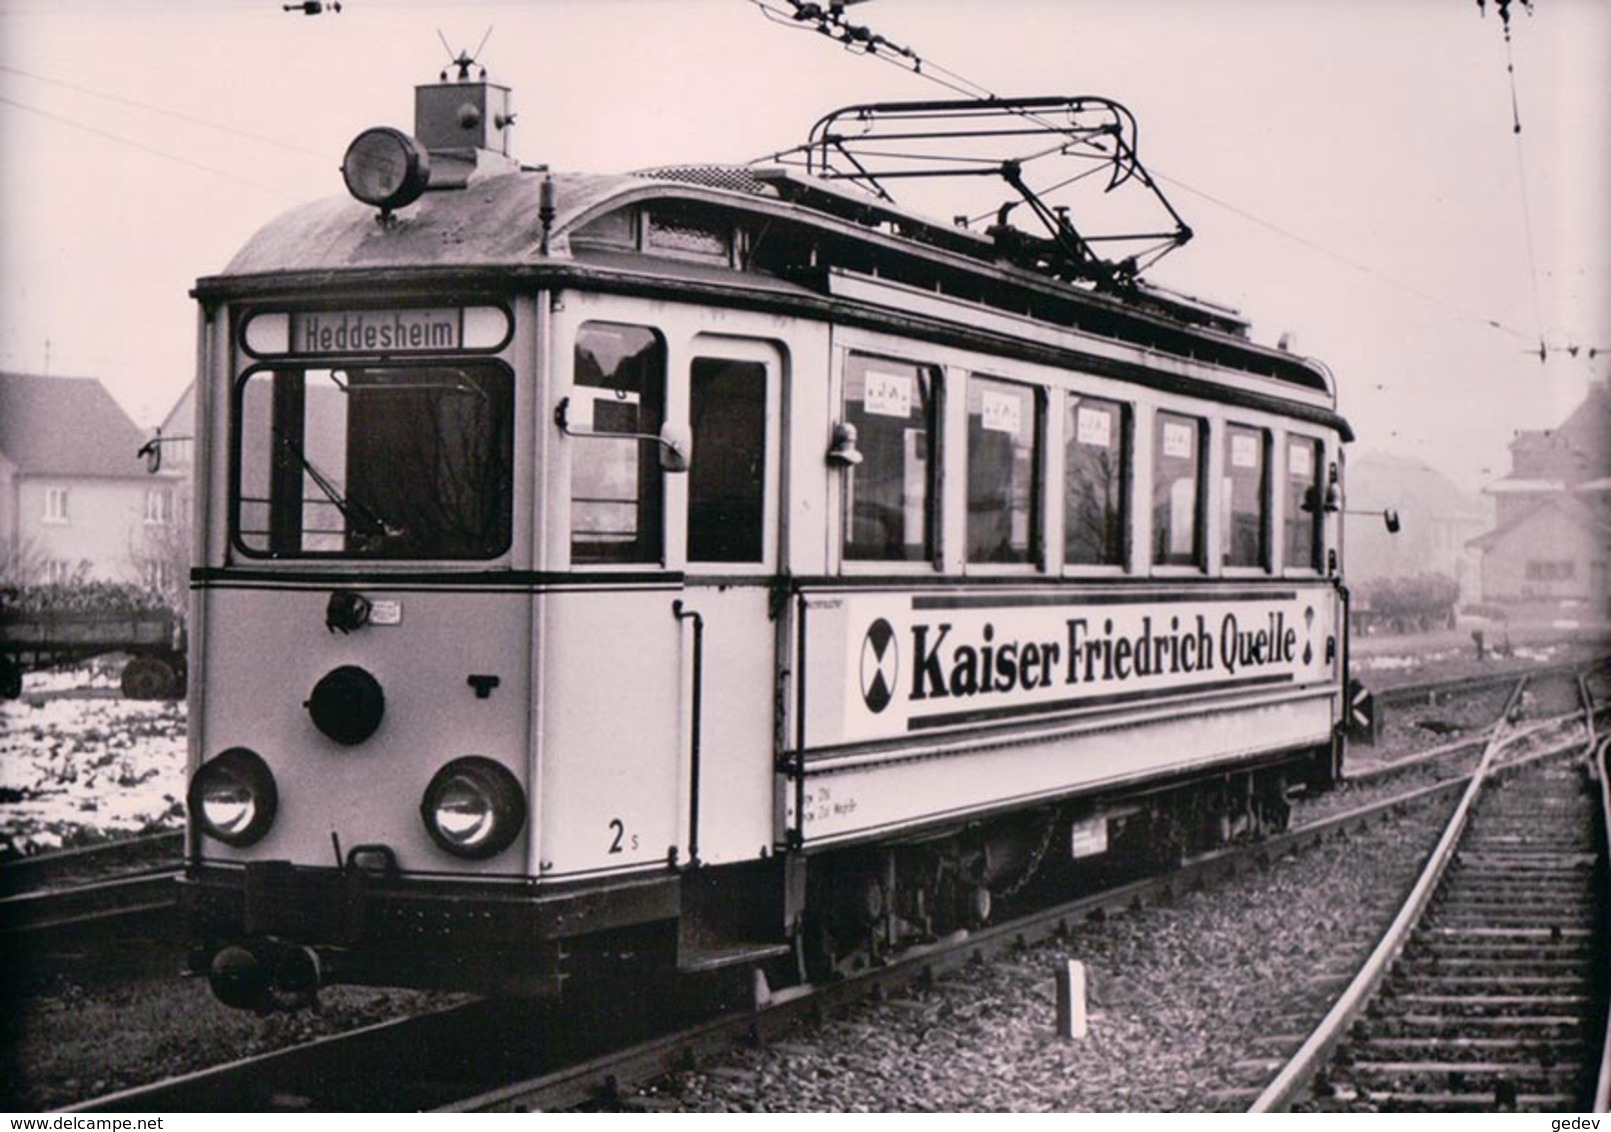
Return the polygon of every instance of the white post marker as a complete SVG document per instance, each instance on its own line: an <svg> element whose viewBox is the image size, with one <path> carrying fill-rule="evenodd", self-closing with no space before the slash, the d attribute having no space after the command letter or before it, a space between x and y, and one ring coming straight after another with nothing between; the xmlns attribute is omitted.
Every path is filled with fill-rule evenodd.
<svg viewBox="0 0 1611 1132"><path fill-rule="evenodd" d="M1070 960L1057 970L1057 1030L1059 1038L1083 1040L1088 1034L1088 1022L1085 967L1082 961Z"/></svg>

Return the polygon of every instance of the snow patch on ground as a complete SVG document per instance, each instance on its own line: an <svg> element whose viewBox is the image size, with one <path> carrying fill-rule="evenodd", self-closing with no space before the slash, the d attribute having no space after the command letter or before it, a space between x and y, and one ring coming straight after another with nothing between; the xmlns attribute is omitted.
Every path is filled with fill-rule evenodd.
<svg viewBox="0 0 1611 1132"><path fill-rule="evenodd" d="M0 857L33 853L101 839L182 827L186 744L186 711L183 702L126 700L117 695L115 670L93 667L26 675L22 698L0 701Z"/></svg>
<svg viewBox="0 0 1611 1132"><path fill-rule="evenodd" d="M1468 646L1406 655L1382 655L1356 656L1353 663L1354 670L1373 671L1411 670L1421 668L1432 668L1448 662L1472 660L1474 653ZM1516 646L1509 653L1510 658L1537 663L1546 663L1553 660L1568 649L1568 644L1561 643L1541 646Z"/></svg>
<svg viewBox="0 0 1611 1132"><path fill-rule="evenodd" d="M1439 662L1460 655L1462 650L1451 649L1445 651L1403 656L1384 655L1363 657L1356 661L1356 667L1369 671L1378 671L1410 669Z"/></svg>

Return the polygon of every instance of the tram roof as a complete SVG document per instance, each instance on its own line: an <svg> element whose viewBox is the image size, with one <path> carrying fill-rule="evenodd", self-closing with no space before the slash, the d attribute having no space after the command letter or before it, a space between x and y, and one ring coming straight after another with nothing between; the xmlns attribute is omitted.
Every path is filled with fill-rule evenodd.
<svg viewBox="0 0 1611 1132"><path fill-rule="evenodd" d="M612 271L694 278L747 290L821 299L824 262L813 272L738 272L687 262L570 249L569 238L601 216L647 202L713 209L787 225L872 258L885 278L899 279L902 264L927 288L956 280L961 297L1010 296L1021 313L1060 306L1082 317L1047 319L1064 327L1094 319L1108 337L1156 346L1165 353L1202 357L1201 347L1282 382L1334 397L1329 375L1316 363L1247 340L1245 323L1228 310L1150 289L1128 296L1102 294L1000 261L988 236L917 216L789 172L691 167L651 175L567 173L525 168L474 176L463 189L427 192L417 203L383 221L374 207L342 195L294 207L262 228L241 248L222 273L198 280L195 294L204 299L349 285L361 277L384 276L401 284L413 272L471 279L482 285L568 266L608 265ZM540 214L544 181L552 181L553 215L545 238Z"/></svg>
<svg viewBox="0 0 1611 1132"><path fill-rule="evenodd" d="M417 204L381 223L375 209L348 196L326 198L290 209L259 230L232 259L221 275L231 277L269 273L422 266L514 266L541 262L541 229L538 217L540 186L548 173L520 170L474 179L464 189L426 193ZM628 175L551 174L555 185L555 233L647 181ZM202 290L220 277L202 280Z"/></svg>

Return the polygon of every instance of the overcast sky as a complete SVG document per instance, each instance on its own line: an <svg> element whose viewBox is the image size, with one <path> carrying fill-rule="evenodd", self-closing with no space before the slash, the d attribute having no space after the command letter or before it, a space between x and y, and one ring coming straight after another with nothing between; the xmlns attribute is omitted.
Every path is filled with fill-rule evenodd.
<svg viewBox="0 0 1611 1132"><path fill-rule="evenodd" d="M1611 5L1607 0L1535 0L1532 15L1513 5L1517 136L1500 19L1465 0L878 0L850 8L850 19L997 94L1103 94L1126 104L1140 120L1140 154L1197 235L1148 274L1149 281L1239 308L1262 343L1290 334L1293 349L1330 365L1362 448L1421 458L1472 489L1503 474L1513 430L1555 425L1611 367ZM933 83L794 27L768 22L750 0L345 0L342 13L310 17L281 11L281 0L0 0L0 368L100 378L142 426L157 423L193 376L194 280L220 270L253 230L298 201L343 192L338 165L349 139L371 124L411 126L413 83L434 80L454 47L480 51L491 77L514 88L516 156L562 169L620 171L673 162L746 160L800 141L820 113L851 102L948 97Z"/></svg>

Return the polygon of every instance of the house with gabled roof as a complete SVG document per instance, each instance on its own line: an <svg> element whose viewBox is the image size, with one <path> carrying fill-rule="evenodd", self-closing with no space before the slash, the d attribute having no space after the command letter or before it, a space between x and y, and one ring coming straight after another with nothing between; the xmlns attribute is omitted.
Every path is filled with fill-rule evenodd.
<svg viewBox="0 0 1611 1132"><path fill-rule="evenodd" d="M1479 600L1479 558L1469 541L1494 526L1493 502L1461 489L1421 459L1366 450L1350 457L1347 468L1348 506L1344 516L1349 581L1359 586L1379 579L1402 578L1428 573L1442 574L1456 583L1461 604ZM1383 521L1387 511L1396 512L1402 524L1398 530L1390 530Z"/></svg>
<svg viewBox="0 0 1611 1132"><path fill-rule="evenodd" d="M1469 542L1482 556L1483 598L1489 602L1585 603L1596 614L1611 610L1611 384L1593 385L1584 401L1556 429L1520 431L1511 445L1512 472L1483 490L1497 501L1496 529Z"/></svg>
<svg viewBox="0 0 1611 1132"><path fill-rule="evenodd" d="M172 567L158 564L167 556L154 548L169 546L180 515L175 474L150 475L137 453L147 438L97 379L0 372L0 564L8 584L99 580L161 586Z"/></svg>

